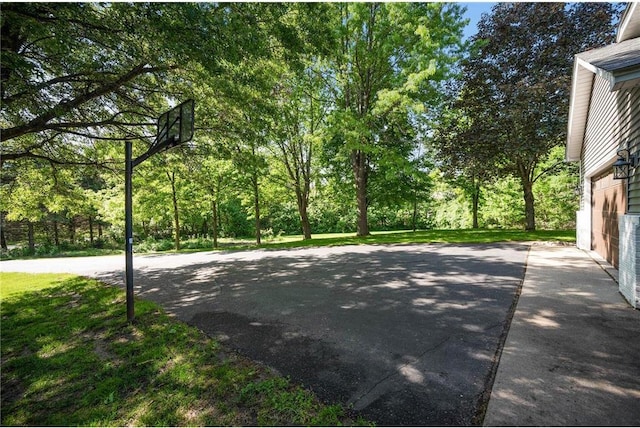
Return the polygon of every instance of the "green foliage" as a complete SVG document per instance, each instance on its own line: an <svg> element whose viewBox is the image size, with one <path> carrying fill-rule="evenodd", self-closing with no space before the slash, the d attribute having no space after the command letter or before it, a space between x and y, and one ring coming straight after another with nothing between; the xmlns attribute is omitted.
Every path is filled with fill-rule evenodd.
<svg viewBox="0 0 640 428"><path fill-rule="evenodd" d="M536 229L534 184L540 177L539 168L554 147L561 145L566 140L566 127L573 56L579 52L613 42L615 31L612 19L615 7L606 3L582 3L568 6L562 3L497 3L490 14L484 15L478 26L479 32L472 39L477 46L473 54L463 61L461 87L452 112L453 122L441 124L441 153L455 159L449 166L460 169L460 173L470 178L491 167L502 177L513 175L519 180L524 199L525 228Z"/></svg>
<svg viewBox="0 0 640 428"><path fill-rule="evenodd" d="M434 191L434 205L430 213L430 218L432 227L440 229L465 229L472 227L470 212L468 208L468 203L463 192L458 188L452 187L443 182Z"/></svg>
<svg viewBox="0 0 640 428"><path fill-rule="evenodd" d="M541 164L541 168L545 169L555 165L554 174L546 174L537 181L534 191L536 195L538 219L543 228L550 229L559 229L575 227L575 213L579 208L579 194L578 190L579 172L576 164L569 164L562 161L564 154L564 148L558 147L553 149L547 161Z"/></svg>
<svg viewBox="0 0 640 428"><path fill-rule="evenodd" d="M2 146L0 175L0 230L3 240L2 257L63 255L70 250L122 249L124 232L123 135L134 139L134 156L145 152L154 134L157 114L187 97L196 99L196 133L192 143L155 155L134 169L134 238L137 251L164 251L171 241L202 248L219 239L275 238L282 235L375 230L473 227L474 197L479 227L522 227L523 183L496 175L508 166L504 159L495 159L480 141L495 149L501 141L473 128L480 122L473 107L450 101L458 97L469 100L470 88L458 92L460 61L470 47L460 41L463 22L460 5L436 3L342 4L159 4L116 3L112 4L3 4ZM573 227L575 204L572 186L575 170L553 165L561 156L537 156L531 170L539 226L553 228ZM609 6L572 5L563 10L593 30ZM469 62L497 52L498 45L478 42ZM500 9L497 19L515 18L505 4ZM554 5L522 6L516 8L558 8ZM597 36L583 43L601 43ZM492 32L490 27L476 39Z"/></svg>
<svg viewBox="0 0 640 428"><path fill-rule="evenodd" d="M524 221L523 217L524 203L520 184L517 179L511 177L507 177L502 179L497 180L492 184L485 187L485 201L480 216L480 221L485 227L496 228L507 228L524 227Z"/></svg>
<svg viewBox="0 0 640 428"><path fill-rule="evenodd" d="M97 239L92 246L89 242L72 245L67 243L57 246L49 242L45 242L41 244L36 245L33 251L27 246L18 246L9 250L0 252L0 259L7 259L36 258L59 257L81 257L118 254L122 252L119 246L113 243L105 245L103 240Z"/></svg>
<svg viewBox="0 0 640 428"><path fill-rule="evenodd" d="M252 235L252 224L240 199L236 197L222 204L220 208L221 220L221 232L222 236L233 237L246 237Z"/></svg>
<svg viewBox="0 0 640 428"><path fill-rule="evenodd" d="M157 240L149 236L148 238L136 245L134 245L134 251L139 252L151 252L166 251L174 248L174 242L170 239L165 239Z"/></svg>

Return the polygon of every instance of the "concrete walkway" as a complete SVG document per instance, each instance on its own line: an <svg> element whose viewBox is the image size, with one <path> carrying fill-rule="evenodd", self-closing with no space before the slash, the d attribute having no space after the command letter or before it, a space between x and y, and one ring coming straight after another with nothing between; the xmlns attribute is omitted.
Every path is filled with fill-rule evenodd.
<svg viewBox="0 0 640 428"><path fill-rule="evenodd" d="M640 311L633 309L619 293L616 282L586 253L573 247L532 246L529 254L526 274L521 294L501 358L484 422L484 426L640 426Z"/></svg>

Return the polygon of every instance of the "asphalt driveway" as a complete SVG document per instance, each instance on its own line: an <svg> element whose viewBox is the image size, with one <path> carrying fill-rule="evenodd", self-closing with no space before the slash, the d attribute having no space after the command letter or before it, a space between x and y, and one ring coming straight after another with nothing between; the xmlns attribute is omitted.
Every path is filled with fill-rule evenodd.
<svg viewBox="0 0 640 428"><path fill-rule="evenodd" d="M369 245L288 250L153 256L136 256L134 260L136 296L157 302L179 318L198 327L240 353L262 362L311 389L324 400L346 404L378 425L470 425L477 423L488 398L485 392L495 367L495 358L513 302L523 278L528 244L479 244L475 245ZM46 270L89 274L122 286L124 257L102 264L95 258L82 268L73 268L73 259ZM8 261L0 264L4 271L17 270Z"/></svg>

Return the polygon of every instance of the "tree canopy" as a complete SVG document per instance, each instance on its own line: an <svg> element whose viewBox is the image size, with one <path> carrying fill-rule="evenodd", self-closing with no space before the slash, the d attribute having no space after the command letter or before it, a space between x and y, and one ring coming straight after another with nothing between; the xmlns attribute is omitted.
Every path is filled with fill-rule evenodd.
<svg viewBox="0 0 640 428"><path fill-rule="evenodd" d="M303 6L267 5L252 3L114 3L106 5L98 3L9 3L2 6L2 72L1 85L2 107L2 158L7 161L23 157L42 157L57 162L70 162L62 148L102 139L116 140L125 137L151 138L156 117L176 94L176 87L168 84L195 63L201 66L201 77L216 77L235 64L268 57L281 48L293 61L295 52L311 41L302 39L317 29L300 26L297 10ZM308 17L304 24L314 22ZM318 5L307 9L319 10Z"/></svg>

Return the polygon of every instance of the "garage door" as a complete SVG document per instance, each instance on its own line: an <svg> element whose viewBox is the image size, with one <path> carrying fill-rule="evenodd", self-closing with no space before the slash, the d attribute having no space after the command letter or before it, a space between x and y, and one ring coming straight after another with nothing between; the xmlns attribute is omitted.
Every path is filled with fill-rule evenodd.
<svg viewBox="0 0 640 428"><path fill-rule="evenodd" d="M625 180L614 180L612 172L611 171L592 180L592 249L599 254L615 267L618 268L619 241L618 228L618 215L625 214L626 201Z"/></svg>

